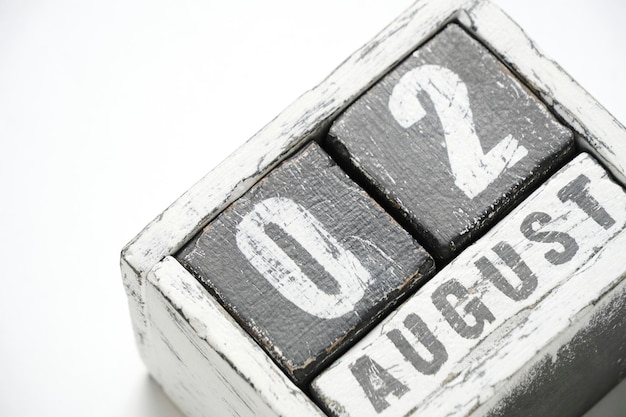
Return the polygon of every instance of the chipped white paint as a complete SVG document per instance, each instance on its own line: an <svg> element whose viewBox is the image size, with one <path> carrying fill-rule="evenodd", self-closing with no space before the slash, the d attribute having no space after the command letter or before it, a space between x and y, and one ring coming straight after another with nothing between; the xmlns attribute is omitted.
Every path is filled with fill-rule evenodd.
<svg viewBox="0 0 626 417"><path fill-rule="evenodd" d="M148 306L147 323L152 354L146 361L156 379L162 382L168 393L186 414L191 417L236 415L241 416L320 416L324 415L274 364L264 351L234 321L197 280L184 269L175 259L167 257L152 270L148 277L146 292L146 302Z"/></svg>
<svg viewBox="0 0 626 417"><path fill-rule="evenodd" d="M257 204L240 222L237 229L236 238L238 248L258 272L282 295L296 306L310 314L325 319L340 317L347 313L355 310L355 304L364 297L364 290L371 278L369 273L355 256L327 232L322 224L306 209L292 200L285 198L268 198ZM317 261L337 284L337 294L329 294L318 287L302 270L265 232L265 226L271 223L275 224L293 239Z"/></svg>
<svg viewBox="0 0 626 417"><path fill-rule="evenodd" d="M414 4L369 42L351 56L319 85L303 95L218 166L210 172L143 229L122 251L121 260L122 274L129 302L137 342L142 355L149 355L144 344L150 342L145 327L145 312L144 282L148 271L166 256L171 255L227 206L241 196L255 183L302 144L320 135L330 124L335 117L363 92L385 74L387 70L406 56L454 16L460 10L474 4L477 0L439 0L435 2L421 1Z"/></svg>
<svg viewBox="0 0 626 417"><path fill-rule="evenodd" d="M154 358L168 357L160 333L161 329L172 325L164 314L161 321L146 321L155 299L148 299L146 293L146 278L149 271L178 249L207 223L303 143L316 137L325 130L336 116L389 69L456 15L457 11L475 3L475 0L439 0L435 2L417 2L368 43L350 57L318 86L304 94L228 158L210 172L141 231L122 251L121 267L137 341L142 357L157 380L182 409L192 416L199 416L214 403L230 404L231 412L226 405L219 415L236 415L242 406L238 392L254 386L249 382L246 388L231 386L229 378L209 372L216 358L192 353L179 352L180 360L190 365L185 369L191 369L195 366L206 370L205 378L212 380L214 384L198 384L196 378L175 372L173 364L169 372L163 372ZM180 337L179 343L187 344L185 338L202 350L214 350L213 340L198 339L192 330L172 334L170 343ZM273 376L278 368L268 360L264 368L247 369L244 365L238 370L243 373L239 382L244 385L254 378L253 373L268 373ZM291 402L288 396L266 397L269 410L264 415L286 415L275 410L284 410ZM205 301L201 298L188 298L187 303L190 308ZM240 343L240 335L224 341L232 346ZM153 292L162 292L159 280L150 287ZM281 378L272 378L268 385L283 385ZM158 308L166 308L167 298L157 304ZM203 326L211 326L211 319L205 316ZM303 416L317 415L316 411L298 413ZM229 321L233 331L241 329L236 323ZM227 363L220 362L225 374Z"/></svg>
<svg viewBox="0 0 626 417"><path fill-rule="evenodd" d="M423 91L428 95L442 124L451 171L455 179L455 185L465 193L469 198L473 198L490 185L505 169L514 165L529 153L526 148L519 145L517 140L508 135L488 152L484 153L474 125L467 87L457 74L447 68L436 65L423 65L405 73L395 86L389 100L389 109L395 120L405 129L410 127L427 115L417 96L418 92Z"/></svg>
<svg viewBox="0 0 626 417"><path fill-rule="evenodd" d="M546 351L554 352L569 341L575 331L582 329L589 314L595 311L593 304L600 300L626 277L626 262L616 262L626 246L626 195L589 156L583 154L566 166L482 238L459 256L314 382L314 389L323 400L330 402L336 415L355 416L439 415L443 409L450 416L483 415L523 379L524 372L544 357ZM383 369L384 373L355 370L364 360ZM416 337L414 323L421 318L428 330ZM567 191L577 186L575 197L584 196L585 200L572 201ZM489 275L486 268L495 268L500 277ZM404 339L407 344L399 345L397 339ZM384 382L375 381L381 374Z"/></svg>
<svg viewBox="0 0 626 417"><path fill-rule="evenodd" d="M598 158L603 164L622 184L626 184L626 129L556 63L544 55L538 47L526 35L523 30L495 5L487 1L479 1L474 5L459 15L460 22L478 38L484 41L497 56L514 70L538 96L571 127L579 134L578 145ZM580 59L584 59L583 52Z"/></svg>
<svg viewBox="0 0 626 417"><path fill-rule="evenodd" d="M298 147L324 132L336 116L390 68L413 51L447 22L456 18L473 34L487 44L494 53L516 71L533 90L580 135L579 144L597 156L622 183L626 182L626 130L553 62L542 55L520 29L498 8L487 1L475 0L420 0L395 20L377 36L349 58L317 87L307 92L251 139L178 199L126 246L122 252L121 267L139 349L151 372L167 392L188 415L196 417L207 415L289 415L310 416L321 415L319 410L305 398L263 354L228 316L173 259L168 258L201 228ZM604 259L608 250L597 255L598 262L612 275L617 266ZM578 316L572 315L572 323L578 323ZM154 268L148 285L148 272Z"/></svg>

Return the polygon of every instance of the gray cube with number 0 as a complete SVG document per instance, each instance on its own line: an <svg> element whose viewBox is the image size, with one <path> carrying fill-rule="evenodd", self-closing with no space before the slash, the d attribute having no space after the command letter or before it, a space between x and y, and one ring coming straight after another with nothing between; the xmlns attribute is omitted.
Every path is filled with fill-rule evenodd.
<svg viewBox="0 0 626 417"><path fill-rule="evenodd" d="M193 272L299 385L310 379L321 365L348 345L374 322L395 305L398 299L434 270L434 261L411 237L337 166L314 142L275 169L235 203L205 227L198 237L190 241L177 256L182 265Z"/></svg>

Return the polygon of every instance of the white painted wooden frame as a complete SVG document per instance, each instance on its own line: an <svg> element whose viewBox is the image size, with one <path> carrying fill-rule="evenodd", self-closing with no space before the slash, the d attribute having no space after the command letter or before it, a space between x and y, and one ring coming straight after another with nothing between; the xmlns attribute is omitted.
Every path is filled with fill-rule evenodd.
<svg viewBox="0 0 626 417"><path fill-rule="evenodd" d="M324 134L335 117L393 66L413 51L449 21L457 21L485 45L506 64L567 124L576 132L579 146L595 155L622 184L626 183L626 129L555 63L543 55L514 22L491 2L478 0L419 0L378 35L349 58L318 86L303 95L264 128L184 194L152 222L122 250L121 267L137 341L142 357L153 375L182 410L190 416L221 415L286 415L309 416L324 414L278 368L256 344L213 299L196 280L170 256L227 206L247 191L252 185L303 144Z"/></svg>

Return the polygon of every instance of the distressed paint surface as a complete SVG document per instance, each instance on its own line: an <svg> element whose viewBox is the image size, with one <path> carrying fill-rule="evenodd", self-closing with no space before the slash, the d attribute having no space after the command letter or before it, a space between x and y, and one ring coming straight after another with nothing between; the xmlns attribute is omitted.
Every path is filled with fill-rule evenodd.
<svg viewBox="0 0 626 417"><path fill-rule="evenodd" d="M518 379L501 388L507 393L482 407L488 417L570 416L580 415L596 404L605 394L626 377L626 280L622 279L619 285L589 308L590 314L580 314L571 318L581 320L577 325L578 329L573 336L567 334L559 338L559 350L551 349L546 353L540 351L538 355L540 359L523 371Z"/></svg>
<svg viewBox="0 0 626 417"><path fill-rule="evenodd" d="M524 373L548 354L557 361L559 348L570 342L576 333L589 325L590 315L606 293L624 298L621 292L612 291L626 276L626 263L617 261L626 246L626 194L591 157L583 153L566 166L481 239L465 251L313 382L313 391L334 415L366 416L437 415L443 410L450 416L482 415L502 405L509 390L542 382L540 376ZM616 335L603 341L608 344L615 343L623 350L624 339ZM593 391L596 387L570 387L576 389Z"/></svg>
<svg viewBox="0 0 626 417"><path fill-rule="evenodd" d="M160 335L171 327L172 315L149 315L150 307L183 309L187 311L201 311L212 299L207 295L194 297L181 290L176 302L164 295L176 287L190 288L195 279L188 274L178 274L162 265L173 261L165 257L174 253L200 229L305 141L319 137L338 114L393 66L415 49L452 18L457 17L467 30L490 46L491 51L511 68L577 133L577 144L597 156L622 184L626 184L626 130L556 63L544 55L515 23L493 3L481 0L439 0L434 1L418 1L367 44L358 50L319 85L303 95L226 160L210 172L142 230L122 251L121 268L139 350L150 371L179 406L190 416L200 417L218 403L225 404L218 415L246 415L247 401L242 398L242 391L254 401L264 401L268 404L267 415L320 415L314 408L301 408L294 396L301 395L275 373L272 361L250 368L248 351L236 351L232 347L247 346L239 325L220 313L187 315L176 325L187 330L174 335L180 344L191 344L198 353L191 349L178 350L174 358ZM167 280L153 280L147 291L146 279L152 268L160 270ZM188 364L185 368L173 367L165 371L162 366L165 357ZM213 329L206 338L202 329ZM212 372L213 367L220 367L221 372ZM241 375L235 384L232 376ZM224 326L215 326L216 320Z"/></svg>
<svg viewBox="0 0 626 417"><path fill-rule="evenodd" d="M237 247L247 260L283 297L302 310L320 319L331 319L340 317L354 310L357 302L363 298L367 286L373 284L371 275L354 254L340 243L327 231L325 226L306 208L290 199L282 197L269 197L256 204L249 213L244 216L237 227L236 237ZM265 229L275 225L290 239L312 258L312 261L322 267L319 273L328 275L333 278L335 288L331 291L325 289L317 282L305 273L302 265L296 262L301 256L290 256Z"/></svg>
<svg viewBox="0 0 626 417"><path fill-rule="evenodd" d="M347 109L332 125L326 144L331 153L378 195L392 211L398 212L436 258L445 261L453 257L526 195L527 190L561 165L573 152L573 135L552 116L544 105L533 95L491 54L457 25L448 25L445 29L411 55Z"/></svg>
<svg viewBox="0 0 626 417"><path fill-rule="evenodd" d="M327 361L351 343L386 311L394 307L400 297L433 272L433 259L386 213L337 166L316 144L312 143L278 167L220 215L176 255L177 259L209 289L297 383L306 382Z"/></svg>
<svg viewBox="0 0 626 417"><path fill-rule="evenodd" d="M621 122L616 119L554 61L544 55L539 47L525 34L523 30L498 7L489 1L479 1L459 14L459 20L480 39L484 40L499 57L504 62L522 76L526 83L573 129L578 133L577 145L594 155L617 179L622 184L626 184L626 130ZM581 60L586 56L581 50Z"/></svg>
<svg viewBox="0 0 626 417"><path fill-rule="evenodd" d="M306 141L319 138L338 114L388 70L461 10L475 4L478 0L440 0L436 2L418 1L399 16L370 41L354 53L319 85L306 92L230 156L189 189L152 221L122 249L120 263L137 343L142 356L150 355L149 336L146 329L144 283L148 272L166 256L174 254L205 225L230 204L246 192L250 187Z"/></svg>
<svg viewBox="0 0 626 417"><path fill-rule="evenodd" d="M352 55L319 85L304 94L218 166L213 169L152 221L122 249L120 265L138 348L150 371L183 410L206 410L217 401L226 401L233 406L230 411L225 410L224 415L239 415L242 404L238 391L252 387L262 397L263 384L272 385L271 389L283 387L284 383L276 378L262 384L255 382L262 370L242 370L242 377L247 384L243 388L231 389L228 381L209 376L216 384L213 389L193 387L194 379L181 375L177 380L156 372L158 368L151 359L164 353L153 331L168 323L148 323L146 315L151 303L146 296L146 279L149 272L160 264L166 256L174 254L180 248L205 225L304 142L316 138L326 131L333 118L396 63L462 9L476 3L476 0L442 0L435 2L417 2L398 17L366 44ZM270 411L266 415L284 415L283 409L299 410L289 396L268 397ZM214 349L218 339L194 341L200 349ZM190 298L184 304L190 308L197 308L205 300ZM207 326L212 321L202 315L196 321ZM212 366L214 359L206 356L207 366ZM232 321L232 331L239 331L240 327ZM166 291L156 282L156 291ZM317 415L303 410L299 415ZM193 357L181 356L183 360L193 361Z"/></svg>
<svg viewBox="0 0 626 417"><path fill-rule="evenodd" d="M235 323L232 318L202 286L198 281L173 258L167 257L152 270L148 277L146 296L147 327L151 335L150 352L145 358L153 376L160 382L167 393L189 417L225 416L230 415L253 417L261 415L289 417L295 415L321 417L325 415L307 396L291 382L249 335Z"/></svg>

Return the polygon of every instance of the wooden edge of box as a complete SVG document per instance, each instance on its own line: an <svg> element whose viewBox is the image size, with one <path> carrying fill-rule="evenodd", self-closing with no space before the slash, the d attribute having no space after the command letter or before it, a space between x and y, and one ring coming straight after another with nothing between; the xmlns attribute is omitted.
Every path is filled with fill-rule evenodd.
<svg viewBox="0 0 626 417"><path fill-rule="evenodd" d="M456 17L458 11L481 0L440 0L436 2L418 1L397 18L367 44L353 54L320 84L300 97L273 120L179 198L139 233L122 251L122 256L140 276L144 277L153 265L176 250L229 204L238 198L275 166L307 141L326 131L334 117L381 77L394 65L414 50L448 21Z"/></svg>
<svg viewBox="0 0 626 417"><path fill-rule="evenodd" d="M610 250L600 252L593 260L592 266L583 268L554 293L550 293L538 306L525 317L523 323L502 338L492 350L485 351L473 358L471 366L464 370L459 384L450 384L418 412L430 415L444 404L462 404L468 416L513 416L528 413L530 408L533 415L550 415L556 410L565 415L576 415L587 410L608 392L619 380L624 367L619 358L623 356L626 337L616 330L625 326L626 279L625 266L613 260L621 246L626 244L626 234L622 233L610 245ZM563 310L572 310L570 316L560 315L557 307L564 299L575 300L574 307L568 304ZM598 271L600 264L605 267L607 275L597 284L589 270ZM547 315L551 318L549 327L545 324ZM584 362L598 361L587 366Z"/></svg>
<svg viewBox="0 0 626 417"><path fill-rule="evenodd" d="M418 1L397 18L378 35L351 56L319 85L303 95L243 145L186 192L128 243L122 251L122 257L138 276L144 277L154 264L171 254L227 206L243 194L257 181L301 145L325 130L333 118L398 62L414 50L447 22L455 18L471 33L485 43L495 55L508 65L543 99L546 104L581 136L580 146L594 155L622 184L626 183L626 129L553 61L545 56L513 21L498 7L486 0L447 0L434 2Z"/></svg>
<svg viewBox="0 0 626 417"><path fill-rule="evenodd" d="M626 244L626 194L591 157L582 153L545 183L484 236L472 245L313 381L311 390L332 415L439 415L478 416L553 415L556 409L566 415L576 415L585 411L618 382L626 367L623 361L626 345L626 303L626 264L620 257ZM574 251L567 258L550 260L550 242L534 239L522 225L534 223L537 215L550 217L548 229L567 236ZM583 173L588 176L590 194L606 212L609 223L599 223L576 205L561 201L561 190L571 189ZM528 293L507 294L493 284L498 276L508 281L516 267L514 282L529 280ZM483 266L498 263L492 252L509 259L496 273L490 272ZM465 311L462 327L445 310L442 299L455 311ZM416 360L416 355L434 366L429 368ZM479 329L473 335L462 330Z"/></svg>
<svg viewBox="0 0 626 417"><path fill-rule="evenodd" d="M148 298L144 283L149 271L166 257L172 254L229 204L238 198L274 167L308 140L314 139L327 129L333 118L392 67L431 36L448 21L456 19L471 33L483 42L547 103L550 108L577 132L582 139L578 145L595 155L623 185L626 181L626 130L611 115L555 63L541 53L514 22L496 6L485 0L449 0L433 2L419 0L372 40L349 58L319 85L302 96L217 167L210 172L147 226L121 252L121 267L138 343L144 359L153 373L158 375L157 366L149 353L155 349L145 347L146 341L156 339L147 323L152 307L145 311L149 303L159 301L161 308L172 308L170 301L162 295L162 289L152 281ZM201 345L208 343L196 334L197 328L189 326L186 330L190 339ZM191 298L189 308L197 308L198 301Z"/></svg>
<svg viewBox="0 0 626 417"><path fill-rule="evenodd" d="M145 319L142 310L145 303L143 283L149 270L165 257L173 254L187 241L226 207L242 195L275 166L305 143L326 131L334 118L363 92L387 72L390 68L409 54L449 21L456 18L459 11L482 0L440 0L436 2L418 1L392 22L367 44L354 53L319 85L304 94L261 130L180 197L125 246L121 253L121 267L137 341L141 353L146 340Z"/></svg>
<svg viewBox="0 0 626 417"><path fill-rule="evenodd" d="M536 403L543 390L542 402L534 407L539 415L548 415L554 410L559 410L565 415L574 415L583 411L587 411L612 389L623 378L624 368L623 361L626 335L617 329L626 328L626 275L622 275L613 282L614 287L608 287L591 302L587 308L580 311L570 318L569 327L560 332L537 352L532 360L526 362L506 383L498 387L498 395L493 396L476 410L476 415L507 416L520 409L520 405ZM577 385L588 386L587 390L571 389Z"/></svg>
<svg viewBox="0 0 626 417"><path fill-rule="evenodd" d="M578 146L594 155L604 166L622 185L626 184L626 128L617 120L554 61L544 55L541 51L516 23L509 18L500 8L487 1L477 3L459 17L460 21L497 56L506 64L568 125L578 133Z"/></svg>
<svg viewBox="0 0 626 417"><path fill-rule="evenodd" d="M209 415L270 416L320 416L324 415L306 395L296 387L269 357L202 286L198 281L173 258L167 257L152 269L147 278L145 316L151 343L146 349L145 359L154 376L168 394L187 415L197 417Z"/></svg>

